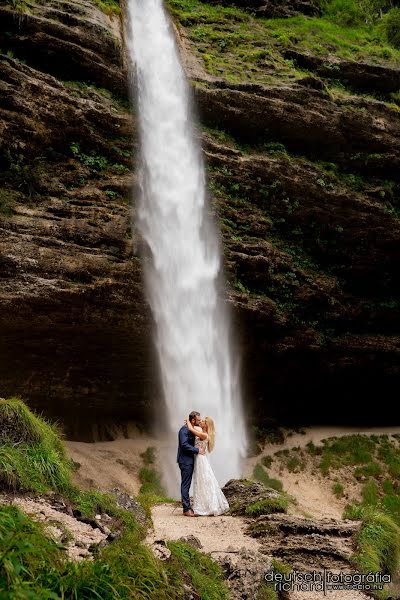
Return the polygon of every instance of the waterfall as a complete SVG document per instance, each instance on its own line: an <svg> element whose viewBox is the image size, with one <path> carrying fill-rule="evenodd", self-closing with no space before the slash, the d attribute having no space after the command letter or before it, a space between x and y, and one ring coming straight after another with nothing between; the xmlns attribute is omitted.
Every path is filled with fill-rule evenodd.
<svg viewBox="0 0 400 600"><path fill-rule="evenodd" d="M137 213L137 225L148 250L149 258L144 261L147 294L156 326L156 338L167 417L163 426L168 434L169 443L162 453L165 482L171 495L178 496L178 468L176 462L177 433L191 410L199 411L202 417L209 415L215 420L216 434L215 450L208 456L221 486L230 478L241 476L241 458L245 453L246 437L238 374L238 365L232 350L229 313L219 281L221 274L220 245L216 229L210 216L201 149L196 139L192 117L190 92L180 61L173 30L161 0L128 0L129 16L128 43L132 62L136 67L136 81L141 139L142 166L140 175L141 193Z"/></svg>

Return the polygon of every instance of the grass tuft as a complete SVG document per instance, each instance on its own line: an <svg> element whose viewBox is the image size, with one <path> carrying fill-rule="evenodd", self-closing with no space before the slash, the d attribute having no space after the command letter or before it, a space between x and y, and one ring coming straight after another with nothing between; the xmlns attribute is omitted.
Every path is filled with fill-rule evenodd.
<svg viewBox="0 0 400 600"><path fill-rule="evenodd" d="M19 398L12 398L7 400L0 400L0 484L8 488L43 492L49 489L60 491L67 489L70 485L70 477L72 465L67 456L57 427L49 423L44 419L33 414Z"/></svg>
<svg viewBox="0 0 400 600"><path fill-rule="evenodd" d="M283 485L281 481L277 479L271 478L259 462L255 467L253 473L253 477L258 481L262 482L265 486L273 489L277 491L283 491Z"/></svg>
<svg viewBox="0 0 400 600"><path fill-rule="evenodd" d="M363 523L360 531L357 537L357 551L354 557L354 560L361 572L366 573L370 571L388 573L393 577L397 573L400 566L400 528L393 520L390 516L374 509L367 508L360 512L358 516L362 518Z"/></svg>
<svg viewBox="0 0 400 600"><path fill-rule="evenodd" d="M266 498L256 502L246 507L245 514L249 516L256 516L269 514L274 513L286 513L289 503L288 499L284 495L276 498Z"/></svg>
<svg viewBox="0 0 400 600"><path fill-rule="evenodd" d="M180 567L190 575L193 586L199 597L205 600L227 600L230 596L226 585L221 567L208 556L198 551L186 543L178 541L171 541L166 544L171 552L172 558L178 563Z"/></svg>

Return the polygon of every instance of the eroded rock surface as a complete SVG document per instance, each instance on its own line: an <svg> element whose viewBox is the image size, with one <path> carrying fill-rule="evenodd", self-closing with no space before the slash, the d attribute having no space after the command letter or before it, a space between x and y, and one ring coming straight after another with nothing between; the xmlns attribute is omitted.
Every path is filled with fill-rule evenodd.
<svg viewBox="0 0 400 600"><path fill-rule="evenodd" d="M368 65L359 70L354 61L325 62L300 52L290 58L311 71L300 80L270 84L232 83L205 72L183 27L177 28L187 74L194 82L194 93L202 124L217 129L202 131L213 207L222 229L225 271L230 282L228 297L237 334L248 412L262 421L267 415L288 422L328 420L376 422L377 415L364 412L365 399L372 396L390 402L392 387L398 385L400 345L399 272L399 220L400 112L382 100L352 95L336 99L327 87L334 70L351 89L369 89L389 95L398 75L396 69ZM136 187L137 138L135 114L127 99L127 62L120 19L103 14L90 0L67 2L54 1L31 6L28 15L0 5L0 278L0 376L2 396L21 395L33 407L62 420L73 437L93 438L92 424L96 425L96 437L104 437L108 422L146 421L152 405L160 396L151 338L152 320L144 298L138 236L132 229L131 199ZM253 11L277 3L244 3ZM334 402L335 412L327 416L326 405ZM390 404L390 421L397 409ZM290 6L301 11L301 2Z"/></svg>

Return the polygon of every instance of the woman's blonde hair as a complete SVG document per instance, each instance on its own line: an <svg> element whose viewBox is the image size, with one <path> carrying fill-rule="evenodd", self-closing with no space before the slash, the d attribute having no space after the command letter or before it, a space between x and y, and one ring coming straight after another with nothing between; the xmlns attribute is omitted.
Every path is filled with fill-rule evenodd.
<svg viewBox="0 0 400 600"><path fill-rule="evenodd" d="M212 418L208 416L206 416L204 420L207 424L208 442L208 450L210 453L213 449L215 444L215 427L214 422Z"/></svg>

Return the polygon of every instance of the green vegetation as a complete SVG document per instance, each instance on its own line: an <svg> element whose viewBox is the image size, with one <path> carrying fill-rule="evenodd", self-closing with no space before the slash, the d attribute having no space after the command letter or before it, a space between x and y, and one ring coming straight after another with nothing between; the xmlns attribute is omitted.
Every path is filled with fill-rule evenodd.
<svg viewBox="0 0 400 600"><path fill-rule="evenodd" d="M332 490L334 494L337 498L341 498L344 494L344 488L342 484L338 482L337 482L333 484L332 489Z"/></svg>
<svg viewBox="0 0 400 600"><path fill-rule="evenodd" d="M321 56L333 55L339 58L397 65L400 59L396 34L398 18L396 9L385 15L387 1L325 0L322 18L301 16L284 19L269 19L255 18L250 12L234 7L226 7L196 0L168 0L170 11L186 28L195 50L202 59L205 69L212 75L224 78L232 82L257 81L257 83L267 83L303 77L308 74L296 67L294 63L284 57L285 50L294 48L298 51Z"/></svg>
<svg viewBox="0 0 400 600"><path fill-rule="evenodd" d="M72 562L66 559L62 546L54 542L46 535L42 525L33 521L13 506L0 507L0 587L4 600L38 600L63 598L66 600L103 598L101 600L115 600L131 598L160 598L165 600L182 597L178 590L182 583L177 576L177 570L171 572L154 558L149 548L140 543L141 535L133 520L126 527L123 536L99 552L96 560L88 561Z"/></svg>
<svg viewBox="0 0 400 600"><path fill-rule="evenodd" d="M397 575L400 564L400 527L394 522L390 516L374 509L368 508L360 512L356 517L362 519L362 526L357 537L357 550L353 557L353 561L361 573L376 572L388 573L393 577ZM386 592L380 594L382 598L387 597Z"/></svg>
<svg viewBox="0 0 400 600"><path fill-rule="evenodd" d="M160 475L156 468L152 466L156 462L155 449L149 446L141 456L145 466L140 469L139 474L139 478L141 482L138 499L147 512L148 516L150 516L150 509L152 505L158 502L169 502L174 503L175 501L167 496L162 484Z"/></svg>
<svg viewBox="0 0 400 600"><path fill-rule="evenodd" d="M7 216L12 216L14 213L12 206L15 200L18 196L18 192L17 194L14 190L0 189L0 214Z"/></svg>
<svg viewBox="0 0 400 600"><path fill-rule="evenodd" d="M155 451L154 447L148 447L145 452L141 453L140 455L143 460L145 465L155 464Z"/></svg>
<svg viewBox="0 0 400 600"><path fill-rule="evenodd" d="M223 579L223 574L219 565L212 561L210 557L197 551L192 547L184 542L176 541L171 541L166 544L171 552L172 557L176 560L181 569L190 575L193 585L197 592L200 598L207 600L228 600L229 596L228 589Z"/></svg>
<svg viewBox="0 0 400 600"><path fill-rule="evenodd" d="M70 150L73 156L82 164L89 169L92 174L96 174L102 171L108 170L110 169L119 172L127 171L129 169L124 164L118 163L110 163L108 158L102 155L97 154L93 151L86 153L82 151L79 143L75 142L70 145Z"/></svg>
<svg viewBox="0 0 400 600"><path fill-rule="evenodd" d="M279 597L278 592L275 591L273 583L263 583L260 587L257 593L255 600L278 600ZM293 569L288 564L273 557L272 562L272 568L271 570L282 575L289 575Z"/></svg>
<svg viewBox="0 0 400 600"><path fill-rule="evenodd" d="M22 0L2 0L1 4L3 4L15 10L20 12L25 10L28 8L26 3Z"/></svg>
<svg viewBox="0 0 400 600"><path fill-rule="evenodd" d="M263 483L267 487L271 488L278 491L282 491L283 486L281 481L270 477L263 467L259 462L254 468L253 475L254 479Z"/></svg>
<svg viewBox="0 0 400 600"><path fill-rule="evenodd" d="M270 468L272 464L273 460L273 457L269 455L266 455L262 457L261 461L262 465L266 467L266 468Z"/></svg>
<svg viewBox="0 0 400 600"><path fill-rule="evenodd" d="M120 7L119 2L118 0L95 0L95 3L105 14L110 15L119 15L121 11Z"/></svg>
<svg viewBox="0 0 400 600"><path fill-rule="evenodd" d="M322 441L322 446L316 446L310 441L306 448L307 452L318 460L320 469L323 475L328 476L336 470L347 468L347 477L350 469L355 480L362 482L361 501L349 504L345 511L345 518L361 519L370 509L389 518L394 525L400 527L400 487L399 483L400 467L400 446L399 441L395 436L355 435L351 435L338 438L332 438ZM332 487L333 493L339 497L343 496L344 490L342 483L335 482Z"/></svg>
<svg viewBox="0 0 400 600"><path fill-rule="evenodd" d="M72 96L78 97L89 98L87 97L93 98L93 93L98 94L112 101L116 110L125 112L132 109L129 99L127 98L116 95L109 90L108 89L99 87L92 83L90 84L80 81L63 81L64 86L69 89Z"/></svg>
<svg viewBox="0 0 400 600"><path fill-rule="evenodd" d="M338 438L333 437L323 441L323 446L318 449L311 443L307 445L307 449L310 454L315 454L319 453L321 455L320 464L321 471L324 475L328 474L330 469L336 469L346 465L363 465L371 463L375 447L375 441L368 436L360 435L351 435Z"/></svg>
<svg viewBox="0 0 400 600"><path fill-rule="evenodd" d="M51 539L44 523L37 523L13 505L0 505L0 585L2 600L71 600L100 598L104 600L183 600L185 596L184 585L191 586L202 598L210 600L228 599L228 595L221 570L209 557L180 542L170 542L171 558L164 563L156 559L149 548L142 543L146 530L136 520L133 514L118 507L113 496L95 491L81 491L70 483L72 464L67 460L59 431L43 419L35 415L18 399L0 400L0 482L3 487L40 492L50 489L62 493L82 515L89 517L106 512L122 534L109 545L93 550L94 559L73 562L68 559L63 545ZM147 465L141 472L142 483L151 487L141 497L159 490L159 480ZM155 461L154 449L148 447L142 457L148 465Z"/></svg>
<svg viewBox="0 0 400 600"><path fill-rule="evenodd" d="M7 400L0 400L0 483L8 488L30 490L41 492L51 489L64 492L70 485L70 475L71 465L66 456L57 428L39 417L32 414L23 402L15 398Z"/></svg>
<svg viewBox="0 0 400 600"><path fill-rule="evenodd" d="M245 514L249 516L257 516L265 514L278 513L286 513L290 501L284 495L274 498L265 498L247 506L245 510Z"/></svg>
<svg viewBox="0 0 400 600"><path fill-rule="evenodd" d="M266 585L268 584L262 584L258 590L256 595L255 600L278 600L278 594L274 589L273 585L272 584Z"/></svg>
<svg viewBox="0 0 400 600"><path fill-rule="evenodd" d="M391 44L396 47L400 49L400 8L392 8L387 15L385 21L385 28L387 37Z"/></svg>
<svg viewBox="0 0 400 600"><path fill-rule="evenodd" d="M298 471L305 467L304 466L302 462L298 457L299 456L293 456L288 459L287 464L287 468L289 472L300 472Z"/></svg>

